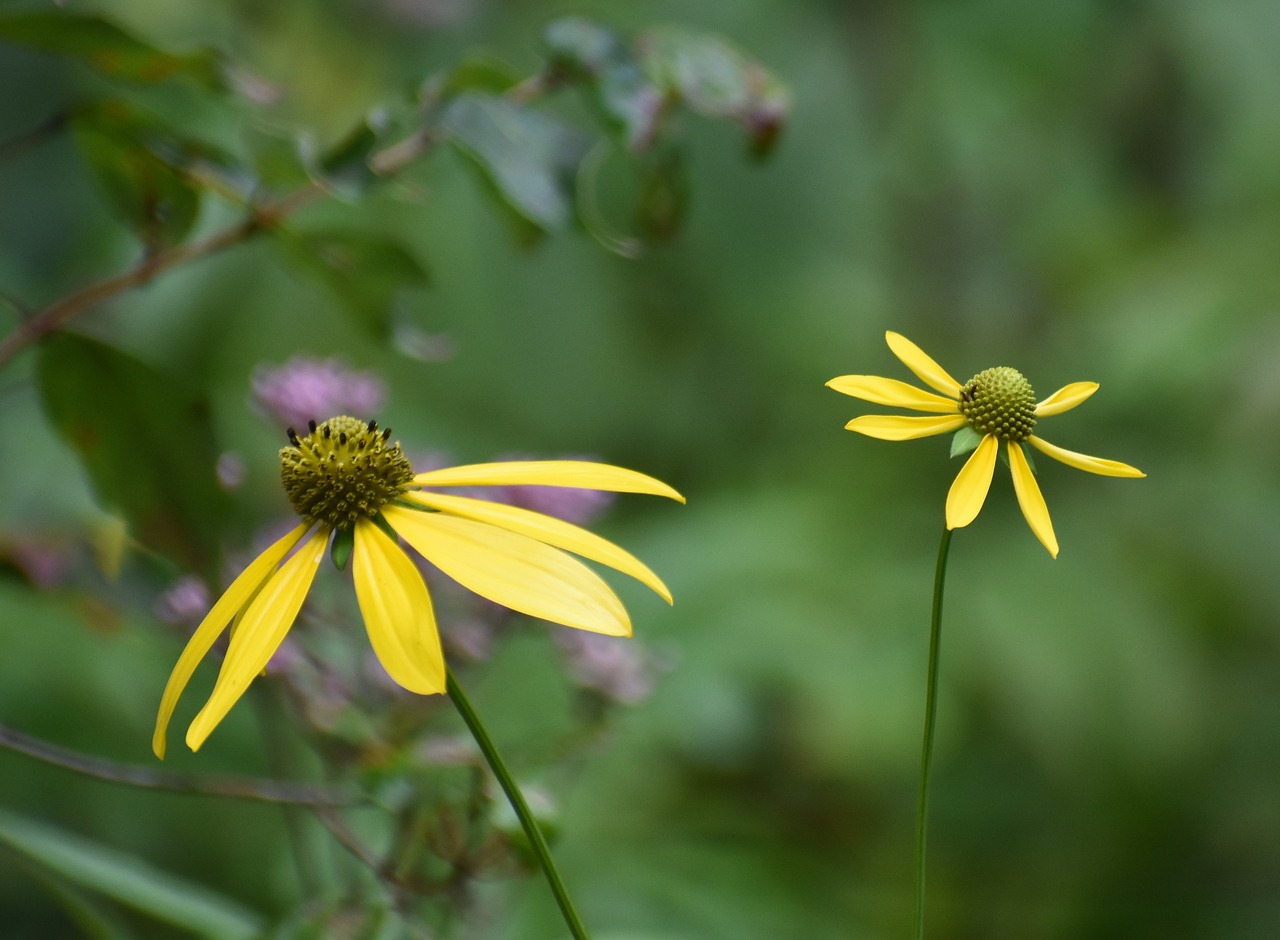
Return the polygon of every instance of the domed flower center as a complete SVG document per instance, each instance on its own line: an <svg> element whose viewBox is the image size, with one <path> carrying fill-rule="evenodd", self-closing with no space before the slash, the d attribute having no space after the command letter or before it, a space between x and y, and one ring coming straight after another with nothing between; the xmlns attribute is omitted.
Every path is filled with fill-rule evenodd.
<svg viewBox="0 0 1280 940"><path fill-rule="evenodd" d="M390 428L379 432L376 421L364 422L352 417L338 416L318 424L310 422L308 435L300 438L291 427L288 432L291 445L280 450L282 484L295 511L309 523L321 523L335 529L349 529L361 517L374 517L385 504L405 490L413 475L412 465L402 452L398 442L389 446Z"/></svg>
<svg viewBox="0 0 1280 940"><path fill-rule="evenodd" d="M962 386L959 398L959 410L974 430L983 435L992 434L1002 440L1023 441L1030 435L1036 422L1035 412L1036 400L1030 384L1017 370L1007 367L994 367L977 374Z"/></svg>

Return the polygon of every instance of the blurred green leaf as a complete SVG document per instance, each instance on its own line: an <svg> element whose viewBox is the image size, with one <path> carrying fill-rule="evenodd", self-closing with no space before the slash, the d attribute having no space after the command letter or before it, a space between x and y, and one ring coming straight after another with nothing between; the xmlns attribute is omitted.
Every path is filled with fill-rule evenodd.
<svg viewBox="0 0 1280 940"><path fill-rule="evenodd" d="M37 372L44 408L60 435L78 452L101 501L125 514L132 532L147 546L166 553L197 571L209 561L220 531L226 495L217 484L214 467L218 456L206 398L175 379L118 350L80 335L56 334L42 344Z"/></svg>
<svg viewBox="0 0 1280 940"><path fill-rule="evenodd" d="M102 893L164 922L173 924L214 940L247 940L262 931L261 919L253 912L200 886L188 883L152 867L142 860L46 824L0 810L0 841L28 859L76 883Z"/></svg>
<svg viewBox="0 0 1280 940"><path fill-rule="evenodd" d="M507 63L488 55L477 55L467 58L432 78L424 89L422 98L429 103L447 100L469 91L483 92L498 94L505 92L517 82L518 76Z"/></svg>
<svg viewBox="0 0 1280 940"><path fill-rule="evenodd" d="M761 64L745 55L718 36L692 32L676 27L666 27L646 33L637 40L638 56L650 80L666 95L674 97L696 112L710 117L734 120L745 129L751 151L759 156L767 153L774 145L789 111L789 94L777 79Z"/></svg>
<svg viewBox="0 0 1280 940"><path fill-rule="evenodd" d="M571 16L553 21L544 29L543 40L549 52L552 65L559 71L575 78L595 78L608 68L628 57L625 42L616 31L586 17Z"/></svg>
<svg viewBox="0 0 1280 940"><path fill-rule="evenodd" d="M506 99L469 92L447 103L441 116L441 128L451 143L472 160L503 204L542 232L561 230L573 219L573 196L577 170L590 145L582 134L554 116L523 107Z"/></svg>
<svg viewBox="0 0 1280 940"><path fill-rule="evenodd" d="M218 57L211 49L185 54L162 52L101 16L45 10L27 10L0 14L0 39L44 52L75 57L105 75L138 83L155 84L177 76L186 77L211 90L222 89L223 83Z"/></svg>
<svg viewBox="0 0 1280 940"><path fill-rule="evenodd" d="M111 99L79 106L72 117L73 137L89 170L113 213L134 231L152 250L178 243L188 234L200 211L201 193L194 179L204 167L232 167L235 160L215 146L187 137L123 101Z"/></svg>
<svg viewBox="0 0 1280 940"><path fill-rule="evenodd" d="M664 95L650 80L622 37L614 31L584 17L568 17L554 22L547 27L544 37L551 63L557 73L586 84L592 101L608 127L622 134L629 148L634 151L645 150L657 136L663 111Z"/></svg>
<svg viewBox="0 0 1280 940"><path fill-rule="evenodd" d="M303 159L312 180L340 198L350 202L356 201L377 178L368 160L382 139L382 119L376 115L363 120L335 145L322 154L309 154L304 147Z"/></svg>
<svg viewBox="0 0 1280 940"><path fill-rule="evenodd" d="M256 123L247 123L240 133L252 168L253 178L260 184L267 187L295 188L306 183L311 179L303 152L304 148L298 131L290 128L275 128Z"/></svg>
<svg viewBox="0 0 1280 940"><path fill-rule="evenodd" d="M33 874L60 903L69 916L90 940L137 940L137 934L125 924L117 914L109 909L99 900L74 887L52 871L29 864Z"/></svg>
<svg viewBox="0 0 1280 940"><path fill-rule="evenodd" d="M428 271L401 243L388 237L360 231L330 230L301 232L281 229L276 232L274 243L288 263L300 272L321 282L334 292L364 328L381 340L389 335L394 302L403 290L425 286L429 281Z"/></svg>

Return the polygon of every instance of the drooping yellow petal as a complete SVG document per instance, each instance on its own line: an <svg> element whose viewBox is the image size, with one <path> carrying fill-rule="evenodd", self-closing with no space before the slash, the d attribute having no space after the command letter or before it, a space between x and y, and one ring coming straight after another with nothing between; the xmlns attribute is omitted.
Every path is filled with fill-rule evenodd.
<svg viewBox="0 0 1280 940"><path fill-rule="evenodd" d="M410 485L425 486L543 485L658 495L685 502L684 497L665 483L636 471L589 461L553 460L502 462L467 465L424 472L416 475Z"/></svg>
<svg viewBox="0 0 1280 940"><path fill-rule="evenodd" d="M597 574L569 555L529 537L486 524L445 514L387 505L382 513L395 531L428 560L465 587L501 605L538 618L594 632L623 636L631 635L631 625L624 606L611 589Z"/></svg>
<svg viewBox="0 0 1280 940"><path fill-rule="evenodd" d="M946 523L949 530L969 525L980 511L987 495L992 480L998 449L998 439L993 435L987 434L966 462L950 488L946 504Z"/></svg>
<svg viewBox="0 0 1280 940"><path fill-rule="evenodd" d="M931 387L952 399L958 400L961 386L954 378L916 345L898 333L886 331L886 341L892 351L914 374Z"/></svg>
<svg viewBox="0 0 1280 940"><path fill-rule="evenodd" d="M312 534L261 589L240 621L235 637L229 646L211 696L187 730L186 742L193 751L197 750L245 691L254 678L261 673L294 622L325 553L329 530L322 527Z"/></svg>
<svg viewBox="0 0 1280 940"><path fill-rule="evenodd" d="M1095 393L1099 387L1098 383L1092 382L1076 382L1063 387L1036 405L1035 412L1036 417L1048 417L1060 414L1070 410L1082 403Z"/></svg>
<svg viewBox="0 0 1280 940"><path fill-rule="evenodd" d="M1132 466L1121 462L1082 454L1064 449L1051 444L1032 434L1027 440L1034 447L1049 456L1070 466L1095 474L1118 477L1135 478L1146 477L1145 473Z"/></svg>
<svg viewBox="0 0 1280 940"><path fill-rule="evenodd" d="M1015 493L1024 516L1033 532L1054 558L1058 556L1059 548L1045 501L1020 444L1010 441L1007 450Z"/></svg>
<svg viewBox="0 0 1280 940"><path fill-rule="evenodd" d="M632 555L613 543L581 527L547 515L526 509L482 500L430 492L409 492L406 498L423 505L458 516L493 525L523 535L603 564L636 578L661 596L670 604L672 599L669 589L649 568Z"/></svg>
<svg viewBox="0 0 1280 940"><path fill-rule="evenodd" d="M893 379L866 375L845 375L831 380L825 384L838 392L871 402L921 411L949 414L958 414L958 400L937 395Z"/></svg>
<svg viewBox="0 0 1280 940"><path fill-rule="evenodd" d="M153 737L153 751L159 760L165 757L167 728L180 696L200 662L232 619L245 608L279 563L307 532L309 524L301 523L261 553L235 578L198 627L180 656L169 678L163 693Z"/></svg>
<svg viewBox="0 0 1280 940"><path fill-rule="evenodd" d="M421 694L439 694L445 691L445 664L437 625L428 591L421 574L403 550L371 521L362 518L356 522L352 569L358 602L370 641L381 664L395 682L409 691Z"/></svg>
<svg viewBox="0 0 1280 940"><path fill-rule="evenodd" d="M936 417L883 416L877 415L860 416L848 422L844 428L875 438L892 441L903 441L941 434L957 430L965 425L966 420L961 414Z"/></svg>

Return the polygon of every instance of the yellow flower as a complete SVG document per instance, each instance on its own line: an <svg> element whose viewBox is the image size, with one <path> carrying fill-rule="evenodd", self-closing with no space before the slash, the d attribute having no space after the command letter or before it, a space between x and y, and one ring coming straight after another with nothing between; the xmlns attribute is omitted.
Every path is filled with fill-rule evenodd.
<svg viewBox="0 0 1280 940"><path fill-rule="evenodd" d="M1017 500L1032 531L1055 559L1059 551L1049 512L1023 448L1024 442L1060 462L1091 473L1120 477L1145 477L1143 472L1121 462L1079 454L1056 446L1031 433L1038 419L1059 415L1081 404L1099 388L1097 382L1072 382L1037 404L1029 382L1016 370L1003 366L985 370L961 385L913 343L895 332L885 333L890 350L923 382L941 394L936 394L893 379L853 374L832 379L827 385L840 392L870 402L932 413L926 417L864 415L851 420L845 428L879 439L899 441L958 431L952 447L952 455L974 450L949 490L946 506L946 523L949 530L966 526L979 514L989 489L1000 444L1004 442Z"/></svg>
<svg viewBox="0 0 1280 940"><path fill-rule="evenodd" d="M196 751L270 660L296 618L333 535L335 558L349 550L358 604L375 654L390 676L404 688L423 695L446 691L445 665L430 596L419 571L394 536L398 536L447 575L479 595L521 613L584 630L618 636L631 635L630 617L612 588L567 551L633 576L671 603L670 591L648 567L618 546L576 525L531 510L430 490L435 487L537 485L655 494L685 501L672 487L638 472L585 461L535 461L476 464L414 474L398 443L389 446L390 432L351 417L337 417L311 427L305 438L289 430L291 445L281 451L283 484L302 522L258 556L236 577L196 630L176 664L163 693L152 748L163 759L168 725L179 697L203 657L230 623L232 636L211 696L188 728L186 743Z"/></svg>

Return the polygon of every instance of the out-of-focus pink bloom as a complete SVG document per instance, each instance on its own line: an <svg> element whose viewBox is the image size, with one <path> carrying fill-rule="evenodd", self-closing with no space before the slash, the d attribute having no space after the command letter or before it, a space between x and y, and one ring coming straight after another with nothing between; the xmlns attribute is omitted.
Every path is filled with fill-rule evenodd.
<svg viewBox="0 0 1280 940"><path fill-rule="evenodd" d="M656 676L656 664L647 650L634 640L577 631L558 631L554 636L556 644L563 655L571 679L581 687L595 692L607 699L624 705L635 705L649 697L653 692Z"/></svg>
<svg viewBox="0 0 1280 940"><path fill-rule="evenodd" d="M202 619L208 611L211 603L210 592L202 579L195 575L188 574L177 579L156 599L153 608L156 617L163 622L174 625L194 625Z"/></svg>
<svg viewBox="0 0 1280 940"><path fill-rule="evenodd" d="M243 483L246 475L246 468L243 460L237 453L229 451L220 455L216 464L216 472L219 483L225 489L229 491L236 489Z"/></svg>
<svg viewBox="0 0 1280 940"><path fill-rule="evenodd" d="M373 416L386 401L386 385L376 374L349 369L339 358L319 359L298 355L281 366L261 366L255 371L252 381L253 397L258 406L275 421L286 426L303 427L310 420L345 414L367 419Z"/></svg>
<svg viewBox="0 0 1280 940"><path fill-rule="evenodd" d="M53 541L22 538L9 539L0 535L0 561L7 561L20 571L34 586L44 589L55 587L66 579L74 564L70 545Z"/></svg>

